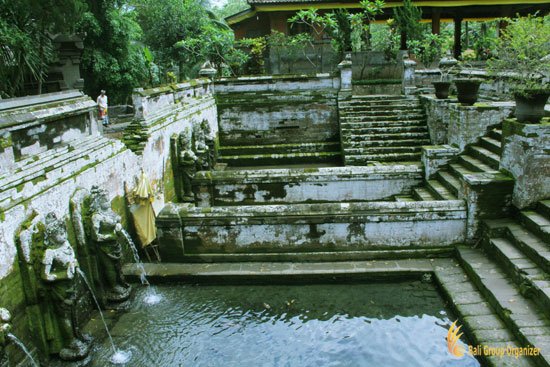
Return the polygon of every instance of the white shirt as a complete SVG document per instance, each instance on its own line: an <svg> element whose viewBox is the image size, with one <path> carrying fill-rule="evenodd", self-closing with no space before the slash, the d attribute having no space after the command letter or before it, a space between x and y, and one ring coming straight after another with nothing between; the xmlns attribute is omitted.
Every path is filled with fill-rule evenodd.
<svg viewBox="0 0 550 367"><path fill-rule="evenodd" d="M97 99L97 104L102 108L107 108L108 106L108 99L106 95L101 96L100 94Z"/></svg>

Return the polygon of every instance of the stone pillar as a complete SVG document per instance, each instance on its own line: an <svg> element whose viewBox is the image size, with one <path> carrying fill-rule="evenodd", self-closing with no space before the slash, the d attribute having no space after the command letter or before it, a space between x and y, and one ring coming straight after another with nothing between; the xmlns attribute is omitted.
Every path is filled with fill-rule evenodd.
<svg viewBox="0 0 550 367"><path fill-rule="evenodd" d="M156 218L157 236L159 243L159 250L161 258L171 262L182 262L185 253L184 244L183 227L179 213L180 208L187 204L174 205L176 204L169 203L164 207Z"/></svg>
<svg viewBox="0 0 550 367"><path fill-rule="evenodd" d="M206 77L212 80L211 88L211 92L213 95L214 91L214 79L217 74L217 68L216 70L210 62L211 61L206 61L201 67L199 74L202 77Z"/></svg>
<svg viewBox="0 0 550 367"><path fill-rule="evenodd" d="M440 34L440 10L434 8L433 10L431 22L432 30L432 34Z"/></svg>
<svg viewBox="0 0 550 367"><path fill-rule="evenodd" d="M338 64L338 68L340 71L340 97L344 97L344 98L352 96L352 65L351 54L347 53L343 61Z"/></svg>
<svg viewBox="0 0 550 367"><path fill-rule="evenodd" d="M458 18L454 18L454 55L455 59L460 57L462 52L461 37L461 32L462 18L456 17Z"/></svg>
<svg viewBox="0 0 550 367"><path fill-rule="evenodd" d="M515 206L522 209L540 200L550 197L550 152L548 148L550 144L550 124L546 123L538 124L523 124L514 119L508 119L503 122L503 141L502 156L499 167L511 174L515 180L512 201Z"/></svg>
<svg viewBox="0 0 550 367"><path fill-rule="evenodd" d="M444 57L440 60L438 65L441 72L442 78L444 81L450 72L451 73L455 67L458 63L458 59L454 58L449 49Z"/></svg>
<svg viewBox="0 0 550 367"><path fill-rule="evenodd" d="M403 74L403 94L408 95L414 94L413 93L416 88L415 79L415 71L417 63L413 60L409 59L408 54L404 54L403 59L403 65L404 69Z"/></svg>

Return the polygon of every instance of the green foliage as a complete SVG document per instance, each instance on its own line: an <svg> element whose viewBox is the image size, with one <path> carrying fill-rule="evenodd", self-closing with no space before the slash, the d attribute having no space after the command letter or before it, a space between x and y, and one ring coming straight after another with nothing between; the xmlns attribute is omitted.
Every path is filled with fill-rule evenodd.
<svg viewBox="0 0 550 367"><path fill-rule="evenodd" d="M422 26L420 22L422 18L422 11L420 7L415 6L411 0L403 0L403 6L394 8L394 17L396 25L400 32L406 33L408 41L413 41L413 46L415 41L420 41L422 34Z"/></svg>
<svg viewBox="0 0 550 367"><path fill-rule="evenodd" d="M74 31L75 19L77 20L84 11L84 5L82 0L19 0L15 1L0 1L0 97L12 97L22 92L24 81L30 77L38 82L37 92L41 92L41 86L48 70L48 66L55 58L55 53L49 35L63 32L70 33Z"/></svg>
<svg viewBox="0 0 550 367"><path fill-rule="evenodd" d="M176 72L179 80L187 78L196 77L201 64L208 60L212 62L219 70L224 70L226 74L235 74L235 70L247 60L247 56L243 52L236 49L233 31L212 12L206 9L199 0L166 0L161 2L153 0L134 0L133 4L137 15L137 19L143 30L145 43L150 47L161 70L170 70Z"/></svg>
<svg viewBox="0 0 550 367"><path fill-rule="evenodd" d="M142 32L134 17L134 13L127 11L117 0L87 0L90 11L82 20L81 28L87 32L84 41L85 48L82 57L81 65L85 82L85 92L93 96L98 95L101 89L105 89L111 100L110 104L127 103L132 91L135 87L147 84L150 74L143 46L138 42L141 38Z"/></svg>
<svg viewBox="0 0 550 367"><path fill-rule="evenodd" d="M386 60L395 60L399 51L400 41L400 36L394 23L393 20L388 20L387 24L374 24L370 26L371 39L372 51L382 51Z"/></svg>
<svg viewBox="0 0 550 367"><path fill-rule="evenodd" d="M246 64L243 66L245 74L263 74L265 71L264 67L265 61L265 53L267 45L266 38L262 37L255 38L247 38L243 39L238 42L238 46L246 48L250 57Z"/></svg>
<svg viewBox="0 0 550 367"><path fill-rule="evenodd" d="M549 83L542 80L550 75L550 16L541 17L531 16L512 19L505 19L509 24L498 41L494 58L488 60L488 70L494 76L498 77L498 73L509 73L513 77L516 90L520 93L527 94L526 90L537 89L550 89Z"/></svg>
<svg viewBox="0 0 550 367"><path fill-rule="evenodd" d="M250 8L246 0L229 0L221 7L215 7L212 9L215 14L221 19L222 19Z"/></svg>
<svg viewBox="0 0 550 367"><path fill-rule="evenodd" d="M306 52L307 48L313 47L313 39L309 34L301 33L293 36L289 36L277 31L272 31L272 33L266 37L267 46L271 49L279 60L279 64L281 64L280 60L284 57L288 67L287 73L292 73L291 66L301 57L305 57L315 68L316 65L308 56Z"/></svg>
<svg viewBox="0 0 550 367"><path fill-rule="evenodd" d="M317 9L312 8L305 10L301 10L288 20L291 23L302 23L307 25L319 35L325 34L330 37L332 46L335 51L338 58L343 59L345 52L362 49L364 44L368 46L368 34L369 24L377 14L380 14L385 3L383 0L361 0L362 12L353 14L350 13L346 10L340 9L320 15Z"/></svg>

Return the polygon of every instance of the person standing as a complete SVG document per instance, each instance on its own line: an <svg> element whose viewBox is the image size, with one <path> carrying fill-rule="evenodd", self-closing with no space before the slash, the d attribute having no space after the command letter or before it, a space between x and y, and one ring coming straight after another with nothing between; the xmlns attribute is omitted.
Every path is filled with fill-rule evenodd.
<svg viewBox="0 0 550 367"><path fill-rule="evenodd" d="M108 112L108 98L105 93L107 92L105 90L101 90L101 94L97 97L97 102L99 109L99 117L102 121L103 125L105 126L109 125Z"/></svg>

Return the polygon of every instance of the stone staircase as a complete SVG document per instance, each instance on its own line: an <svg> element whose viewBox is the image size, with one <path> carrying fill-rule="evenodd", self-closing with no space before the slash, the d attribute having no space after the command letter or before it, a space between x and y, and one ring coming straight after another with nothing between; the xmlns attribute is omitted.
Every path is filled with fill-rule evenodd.
<svg viewBox="0 0 550 367"><path fill-rule="evenodd" d="M354 96L349 100L339 101L340 130L344 160L345 165L365 165L374 162L419 161L421 153L421 146L430 144L430 140L424 111L417 99L400 96L372 95L370 96Z"/></svg>
<svg viewBox="0 0 550 367"><path fill-rule="evenodd" d="M92 135L83 139L79 139L64 146L22 159L17 164L14 170L0 176L0 211L6 211L35 195L44 191L111 157L126 148L119 142L97 135Z"/></svg>
<svg viewBox="0 0 550 367"><path fill-rule="evenodd" d="M226 146L220 146L218 162L225 163L231 167L262 166L282 166L292 164L324 164L339 165L341 160L340 142L326 142L298 143L254 145Z"/></svg>
<svg viewBox="0 0 550 367"><path fill-rule="evenodd" d="M509 185L513 184L513 179L507 179L499 174L499 166L501 150L501 142L502 132L498 126L490 130L486 136L482 137L477 144L469 145L464 152L459 155L455 161L447 165L447 167L437 172L434 178L427 180L426 185L413 189L412 196L414 200L426 201L435 200L454 200L461 196L462 184L467 178L467 176L488 174L499 177Z"/></svg>
<svg viewBox="0 0 550 367"><path fill-rule="evenodd" d="M458 261L469 279L483 296L485 300L513 334L521 346L535 346L541 348L541 355L530 358L539 366L550 366L550 199L538 203L535 209L520 211L516 218L483 221L484 235L481 249L462 247L457 247Z"/></svg>

